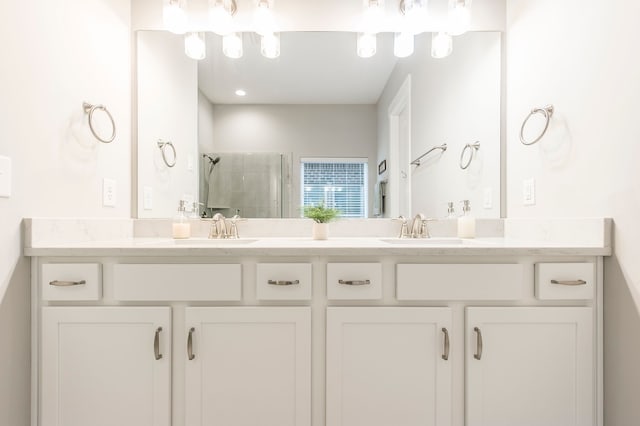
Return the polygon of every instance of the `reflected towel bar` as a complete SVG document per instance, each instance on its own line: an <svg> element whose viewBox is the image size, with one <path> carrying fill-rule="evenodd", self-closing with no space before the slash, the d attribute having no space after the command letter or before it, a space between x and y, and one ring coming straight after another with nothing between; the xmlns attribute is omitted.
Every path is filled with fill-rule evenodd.
<svg viewBox="0 0 640 426"><path fill-rule="evenodd" d="M442 144L443 145L433 147L410 163L412 165L420 166L421 164L421 160L426 156L432 152L439 149L443 152L447 150L447 145L446 143Z"/></svg>

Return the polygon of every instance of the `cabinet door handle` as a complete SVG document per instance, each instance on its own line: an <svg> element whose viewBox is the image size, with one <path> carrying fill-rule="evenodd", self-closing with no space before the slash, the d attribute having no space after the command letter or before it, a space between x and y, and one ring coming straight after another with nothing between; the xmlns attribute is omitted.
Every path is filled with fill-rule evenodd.
<svg viewBox="0 0 640 426"><path fill-rule="evenodd" d="M483 349L483 343L481 330L477 327L474 327L474 331L477 335L476 346L476 353L474 354L474 358L478 360L481 360Z"/></svg>
<svg viewBox="0 0 640 426"><path fill-rule="evenodd" d="M443 350L442 359L446 361L449 359L450 347L450 343L449 334L447 329L443 327L442 331L444 334L444 346Z"/></svg>
<svg viewBox="0 0 640 426"><path fill-rule="evenodd" d="M75 281L62 281L54 280L49 283L49 285L54 286L64 287L68 286L72 286L85 285L86 281L85 280Z"/></svg>
<svg viewBox="0 0 640 426"><path fill-rule="evenodd" d="M193 333L195 332L195 328L193 326L189 331L188 335L187 344L187 348L188 360L192 360L195 358L195 354L193 352Z"/></svg>
<svg viewBox="0 0 640 426"><path fill-rule="evenodd" d="M338 280L339 284L356 286L361 285L370 285L370 283L371 283L369 279L363 280L343 280L342 279Z"/></svg>
<svg viewBox="0 0 640 426"><path fill-rule="evenodd" d="M586 285L587 283L586 281L581 279L575 280L556 280L554 279L550 281L551 283L552 284L568 286L573 286Z"/></svg>
<svg viewBox="0 0 640 426"><path fill-rule="evenodd" d="M163 358L163 356L160 352L160 347L159 349L160 344L159 339L160 341L160 332L162 332L162 327L158 327L155 332L154 343L154 350L155 360L159 360Z"/></svg>
<svg viewBox="0 0 640 426"><path fill-rule="evenodd" d="M300 281L298 280L268 280L268 284L271 285L283 286L296 285L300 283Z"/></svg>

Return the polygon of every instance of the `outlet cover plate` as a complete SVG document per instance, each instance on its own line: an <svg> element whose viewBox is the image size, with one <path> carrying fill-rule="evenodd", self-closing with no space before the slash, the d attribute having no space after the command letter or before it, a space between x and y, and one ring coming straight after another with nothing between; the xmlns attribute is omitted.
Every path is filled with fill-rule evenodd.
<svg viewBox="0 0 640 426"><path fill-rule="evenodd" d="M535 178L530 178L523 181L523 205L528 206L535 205Z"/></svg>
<svg viewBox="0 0 640 426"><path fill-rule="evenodd" d="M103 206L108 207L115 207L116 203L116 184L115 180L111 179L103 178Z"/></svg>

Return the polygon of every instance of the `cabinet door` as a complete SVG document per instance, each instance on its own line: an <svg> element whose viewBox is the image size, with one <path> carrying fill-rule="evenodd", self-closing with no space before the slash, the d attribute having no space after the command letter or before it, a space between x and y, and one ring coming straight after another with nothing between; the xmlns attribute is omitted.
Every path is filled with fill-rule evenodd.
<svg viewBox="0 0 640 426"><path fill-rule="evenodd" d="M326 393L327 405L327 426L387 426L391 425L414 426L445 426L451 424L451 357L447 348L452 315L450 308L382 308L365 307L361 308L327 308L327 353L326 357L327 375Z"/></svg>
<svg viewBox="0 0 640 426"><path fill-rule="evenodd" d="M221 308L186 308L187 340L185 353L186 371L186 426L222 425L227 426L309 426L311 417L311 323L310 308L286 307L227 307Z"/></svg>
<svg viewBox="0 0 640 426"><path fill-rule="evenodd" d="M40 426L111 426L115 425L166 426L170 425L171 308L44 307L42 311L41 386L40 396L41 400Z"/></svg>
<svg viewBox="0 0 640 426"><path fill-rule="evenodd" d="M593 312L591 308L575 307L520 307L516 308L467 308L467 351L466 358L467 376L467 426L540 426L593 425L595 417L595 404L594 378L595 372L592 320Z"/></svg>

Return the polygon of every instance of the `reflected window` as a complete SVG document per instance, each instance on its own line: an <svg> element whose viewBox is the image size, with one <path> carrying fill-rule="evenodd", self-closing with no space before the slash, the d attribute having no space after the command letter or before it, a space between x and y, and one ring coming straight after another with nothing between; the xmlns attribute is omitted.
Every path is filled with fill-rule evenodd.
<svg viewBox="0 0 640 426"><path fill-rule="evenodd" d="M301 158L301 198L303 207L323 204L327 207L338 209L342 218L367 218L367 176L368 164L366 158Z"/></svg>

